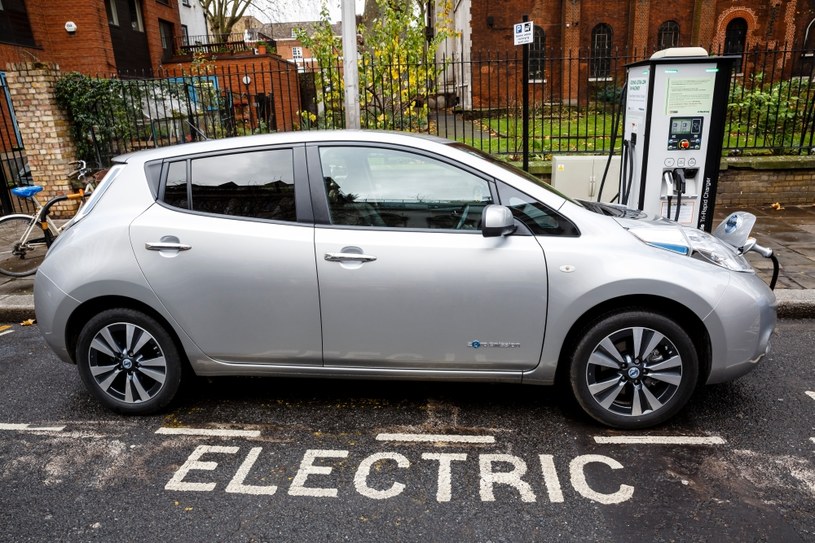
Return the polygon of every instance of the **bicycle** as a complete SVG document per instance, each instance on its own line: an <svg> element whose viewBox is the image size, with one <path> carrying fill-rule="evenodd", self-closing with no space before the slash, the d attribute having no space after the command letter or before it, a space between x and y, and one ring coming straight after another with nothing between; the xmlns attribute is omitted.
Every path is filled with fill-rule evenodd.
<svg viewBox="0 0 815 543"><path fill-rule="evenodd" d="M47 201L44 205L35 196L44 189L39 185L18 186L10 190L15 196L32 201L36 207L34 215L14 214L0 217L0 273L11 277L24 277L34 274L37 270L54 240L62 231L66 223L58 226L49 215L50 209L57 203L68 200L80 200L80 208L84 199L94 189L92 173L84 161L80 160L69 163L77 167L68 174L72 184L80 185L79 192L57 196Z"/></svg>

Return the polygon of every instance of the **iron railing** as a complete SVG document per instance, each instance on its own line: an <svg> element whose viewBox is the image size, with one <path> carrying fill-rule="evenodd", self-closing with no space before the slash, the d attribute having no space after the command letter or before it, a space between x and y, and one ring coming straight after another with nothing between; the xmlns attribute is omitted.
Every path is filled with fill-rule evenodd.
<svg viewBox="0 0 815 543"><path fill-rule="evenodd" d="M151 79L121 77L117 98L96 105L109 118L108 126L120 127L95 141L98 156L82 158L103 163L113 155L142 148L175 144L189 141L264 132L344 127L342 68L339 58L322 66L313 61L275 62L260 56L255 64L238 68L212 67L163 73ZM463 59L455 55L421 63L407 63L380 57L363 58L359 66L361 119L363 128L425 132L465 142L489 153L511 157L522 153L521 53L482 53ZM553 154L601 154L610 152L612 131L619 120L621 90L625 82L625 65L648 57L645 52L612 51L599 72L588 51L547 51L543 59L536 57L536 66L544 66L529 79L529 138L532 157L548 158ZM809 50L791 49L750 49L740 58L740 73L733 73L723 147L725 154L812 154L815 148L815 85L812 80L815 59Z"/></svg>

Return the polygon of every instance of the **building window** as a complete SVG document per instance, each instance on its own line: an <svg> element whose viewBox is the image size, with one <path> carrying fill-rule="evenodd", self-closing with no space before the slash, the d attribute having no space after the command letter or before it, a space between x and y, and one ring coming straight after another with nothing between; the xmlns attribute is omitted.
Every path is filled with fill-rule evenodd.
<svg viewBox="0 0 815 543"><path fill-rule="evenodd" d="M612 43L612 29L608 24L600 23L593 28L592 33L590 68L590 77L595 78L606 78L610 76L610 72Z"/></svg>
<svg viewBox="0 0 815 543"><path fill-rule="evenodd" d="M182 4L185 6L191 7L191 5L190 0L182 0Z"/></svg>
<svg viewBox="0 0 815 543"><path fill-rule="evenodd" d="M139 32L144 32L144 26L143 22L142 13L138 0L128 0L128 4L131 24L132 29Z"/></svg>
<svg viewBox="0 0 815 543"><path fill-rule="evenodd" d="M169 5L169 0L156 0L157 2L162 4Z"/></svg>
<svg viewBox="0 0 815 543"><path fill-rule="evenodd" d="M303 58L303 54L302 47L292 47L292 58L298 60L302 60Z"/></svg>
<svg viewBox="0 0 815 543"><path fill-rule="evenodd" d="M673 21L666 21L659 26L657 38L657 49L660 50L678 46L679 41L679 26L677 22Z"/></svg>
<svg viewBox="0 0 815 543"><path fill-rule="evenodd" d="M31 46L35 45L34 37L32 31L26 9L24 0L0 0L0 42L12 43L18 45Z"/></svg>
<svg viewBox="0 0 815 543"><path fill-rule="evenodd" d="M742 56L745 50L747 30L747 22L742 18L735 18L726 26L725 38L724 55L739 55L734 65L736 73L742 73Z"/></svg>
<svg viewBox="0 0 815 543"><path fill-rule="evenodd" d="M188 25L181 25L182 42L182 46L189 46L190 44Z"/></svg>
<svg viewBox="0 0 815 543"><path fill-rule="evenodd" d="M533 41L530 45L529 50L529 81L544 81L545 57L545 34L542 28L538 26L534 26L533 35Z"/></svg>
<svg viewBox="0 0 815 543"><path fill-rule="evenodd" d="M117 8L116 4L116 0L106 0L105 4L109 25L114 26L119 26L119 20Z"/></svg>

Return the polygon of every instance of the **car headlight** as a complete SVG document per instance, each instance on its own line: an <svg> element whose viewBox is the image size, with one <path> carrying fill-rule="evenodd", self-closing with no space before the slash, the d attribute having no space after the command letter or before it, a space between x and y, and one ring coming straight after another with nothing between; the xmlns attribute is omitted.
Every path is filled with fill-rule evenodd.
<svg viewBox="0 0 815 543"><path fill-rule="evenodd" d="M629 232L649 246L683 255L688 255L733 271L744 272L754 271L747 260L733 247L719 239L703 231L692 228L679 228L673 226L669 227L630 228Z"/></svg>
<svg viewBox="0 0 815 543"><path fill-rule="evenodd" d="M685 233L691 246L691 255L730 270L740 272L750 272L754 270L746 259L736 249L717 238L701 230L686 228Z"/></svg>

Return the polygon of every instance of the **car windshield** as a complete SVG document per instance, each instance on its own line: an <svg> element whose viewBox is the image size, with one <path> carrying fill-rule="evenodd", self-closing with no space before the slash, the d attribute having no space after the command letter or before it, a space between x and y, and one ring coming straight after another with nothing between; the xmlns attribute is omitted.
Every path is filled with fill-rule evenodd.
<svg viewBox="0 0 815 543"><path fill-rule="evenodd" d="M455 142L450 144L450 146L476 156L489 162L513 174L520 176L545 189L579 206L583 206L580 202L573 199L557 190L548 183L533 175L511 164L463 143Z"/></svg>

